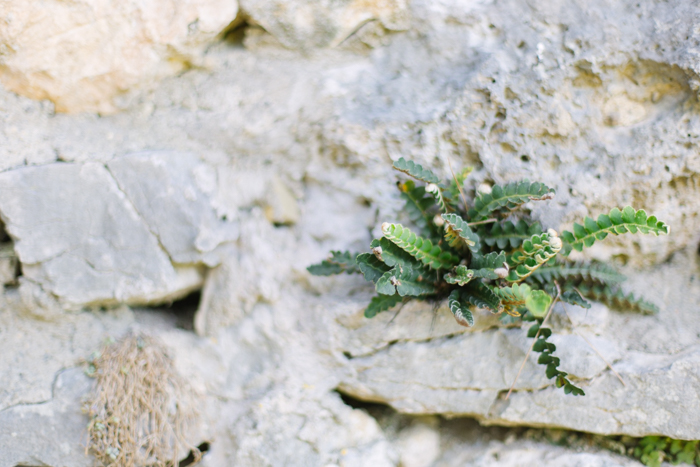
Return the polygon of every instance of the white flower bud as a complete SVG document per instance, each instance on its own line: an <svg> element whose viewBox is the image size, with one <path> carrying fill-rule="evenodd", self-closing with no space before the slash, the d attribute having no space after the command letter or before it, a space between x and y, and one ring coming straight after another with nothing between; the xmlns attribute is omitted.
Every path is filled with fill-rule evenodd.
<svg viewBox="0 0 700 467"><path fill-rule="evenodd" d="M434 224L438 227L442 227L445 223L444 219L442 218L440 214L437 214L434 218L433 220Z"/></svg>
<svg viewBox="0 0 700 467"><path fill-rule="evenodd" d="M547 230L547 234L551 237L558 237L558 235L557 231L551 228L550 228Z"/></svg>
<svg viewBox="0 0 700 467"><path fill-rule="evenodd" d="M435 184L431 183L426 186L425 190L430 193L437 193L438 189L438 186Z"/></svg>

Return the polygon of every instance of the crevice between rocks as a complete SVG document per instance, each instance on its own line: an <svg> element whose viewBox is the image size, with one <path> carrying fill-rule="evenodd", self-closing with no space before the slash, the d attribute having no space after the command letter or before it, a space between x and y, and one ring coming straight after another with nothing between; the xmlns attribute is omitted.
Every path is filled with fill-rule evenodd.
<svg viewBox="0 0 700 467"><path fill-rule="evenodd" d="M441 414L425 414L421 415L403 414L384 403L363 401L341 391L335 390L341 399L348 407L365 412L375 420L388 440L393 444L399 444L406 439L410 439L410 432L418 427L424 430L432 430L439 437L441 456L447 456L452 449L470 449L478 455L494 449L494 443L502 443L506 445L527 441L566 448L574 452L588 452L593 453L606 451L638 460L635 456L635 450L644 438L617 435L606 436L554 427L534 426L517 426L483 425L478 418L466 416L448 417Z"/></svg>

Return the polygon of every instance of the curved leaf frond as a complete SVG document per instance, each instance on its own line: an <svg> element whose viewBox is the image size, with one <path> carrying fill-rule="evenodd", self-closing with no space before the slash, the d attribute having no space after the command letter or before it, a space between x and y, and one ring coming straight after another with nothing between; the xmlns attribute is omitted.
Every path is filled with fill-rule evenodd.
<svg viewBox="0 0 700 467"><path fill-rule="evenodd" d="M508 287L494 288L492 289L500 298L506 312L514 316L519 316L517 308L524 306L529 310L532 315L538 318L544 317L552 301L551 297L543 291L539 290L533 290L529 285L516 283Z"/></svg>
<svg viewBox="0 0 700 467"><path fill-rule="evenodd" d="M459 265L451 272L443 276L445 281L450 284L455 284L461 286L466 284L471 281L474 277L474 271L470 270L465 266Z"/></svg>
<svg viewBox="0 0 700 467"><path fill-rule="evenodd" d="M462 217L455 213L449 213L440 215L445 222L445 237L449 245L460 251L465 251L467 248L475 253L480 251L480 240L477 234L473 232L467 223Z"/></svg>
<svg viewBox="0 0 700 467"><path fill-rule="evenodd" d="M471 221L479 220L493 213L505 210L512 210L531 200L542 200L551 199L554 195L554 190L541 183L537 182L530 183L528 179L520 182L511 182L502 187L499 185L494 185L490 193L481 193L476 197L473 208L469 210L468 216Z"/></svg>
<svg viewBox="0 0 700 467"><path fill-rule="evenodd" d="M545 233L538 235L534 235L529 239L524 241L520 250L516 251L511 257L511 261L515 268L511 270L508 276L508 281L520 281L526 278L541 266L555 256L562 248L562 242L560 238L556 236L554 230L549 233Z"/></svg>
<svg viewBox="0 0 700 467"><path fill-rule="evenodd" d="M585 395L585 392L580 388L576 386L567 378L568 373L559 370L560 359L552 355L556 350L556 346L547 340L552 334L551 329L540 327L543 318L539 318L537 323L530 327L527 336L531 338L537 338L532 348L532 350L541 354L538 359L539 364L546 365L546 369L545 373L548 379L555 379L555 387L564 389L565 394L571 394L575 396Z"/></svg>
<svg viewBox="0 0 700 467"><path fill-rule="evenodd" d="M567 282L574 280L590 283L613 284L620 283L626 280L625 276L619 273L613 268L603 263L594 262L590 263L584 262L564 262L554 263L550 261L534 271L531 277L541 283L546 283L555 280L560 280Z"/></svg>
<svg viewBox="0 0 700 467"><path fill-rule="evenodd" d="M572 249L582 251L584 247L590 247L598 240L603 240L608 234L617 235L623 234L628 232L658 235L669 233L669 226L654 216L648 216L644 210L636 210L630 206L626 206L623 210L614 207L608 215L602 214L595 220L589 217L585 217L583 226L574 222L573 231L562 231L562 238L566 244L564 254L568 255Z"/></svg>
<svg viewBox="0 0 700 467"><path fill-rule="evenodd" d="M461 289L461 295L462 299L466 300L473 305L479 308L484 308L494 313L498 313L503 312L504 308L498 295L487 286L480 282L471 282Z"/></svg>
<svg viewBox="0 0 700 467"><path fill-rule="evenodd" d="M566 303L582 307L586 309L591 309L591 304L586 300L581 295L577 290L573 289L563 292L560 296L560 300Z"/></svg>
<svg viewBox="0 0 700 467"><path fill-rule="evenodd" d="M425 188L426 192L431 193L433 196L437 205L438 205L440 211L444 213L451 211L452 209L446 202L446 198L445 198L441 187L436 184L430 183Z"/></svg>
<svg viewBox="0 0 700 467"><path fill-rule="evenodd" d="M405 268L409 268L417 270L421 270L425 269L425 266L404 250L383 236L382 238L373 240L370 245L371 249L375 256L387 265L391 267L398 266Z"/></svg>
<svg viewBox="0 0 700 467"><path fill-rule="evenodd" d="M432 217L436 207L434 197L426 193L425 187L422 186L416 187L412 179L398 185L401 192L401 198L405 200L404 209L412 223L418 228L420 232L426 235L431 235Z"/></svg>
<svg viewBox="0 0 700 467"><path fill-rule="evenodd" d="M431 170L424 168L419 164L412 161L408 161L402 157L393 164L393 168L423 182L431 184L439 184L440 180Z"/></svg>
<svg viewBox="0 0 700 467"><path fill-rule="evenodd" d="M577 288L583 296L589 299L603 303L611 308L626 311L638 312L644 314L656 314L659 310L656 305L641 298L637 298L631 293L625 294L620 287L616 287L596 285L589 286L585 284L581 284Z"/></svg>
<svg viewBox="0 0 700 467"><path fill-rule="evenodd" d="M486 226L479 230L479 235L483 242L490 247L497 246L500 250L507 247L518 248L524 240L528 239L534 235L541 234L543 231L539 221L529 225L522 219L515 223L508 221L493 224L490 226Z"/></svg>
<svg viewBox="0 0 700 467"><path fill-rule="evenodd" d="M362 253L357 256L356 261L361 272L363 273L365 280L376 283L385 273L391 269L391 268L377 258L374 254L368 253ZM393 294L393 292L388 294L389 295Z"/></svg>
<svg viewBox="0 0 700 467"><path fill-rule="evenodd" d="M468 301L464 300L461 295L461 290L455 289L450 294L448 298L448 305L454 316L458 324L467 327L473 326L474 322L473 316L470 310Z"/></svg>
<svg viewBox="0 0 700 467"><path fill-rule="evenodd" d="M410 268L403 268L398 266L386 272L380 277L376 283L376 289L378 293L388 295L397 293L401 296L420 296L435 293L436 290L434 284L426 279L421 272Z"/></svg>
<svg viewBox="0 0 700 467"><path fill-rule="evenodd" d="M355 261L357 254L355 253L336 251L331 251L330 257L320 263L309 266L306 268L312 275L321 276L328 276L338 274L346 273L348 274L359 273L360 271Z"/></svg>
<svg viewBox="0 0 700 467"><path fill-rule="evenodd" d="M450 182L445 194L447 203L451 206L453 210L458 210L460 207L460 200L461 190L469 174L473 171L473 167L467 167L459 172L455 173L453 178Z"/></svg>
<svg viewBox="0 0 700 467"><path fill-rule="evenodd" d="M364 312L364 316L367 318L372 318L381 312L389 309L402 302L404 298L397 294L391 295L381 295L381 294L372 298L369 305L367 307Z"/></svg>
<svg viewBox="0 0 700 467"><path fill-rule="evenodd" d="M444 251L438 246L433 244L430 240L418 236L407 228L399 224L383 223L382 230L384 236L424 264L434 269L449 269L459 262L459 258L446 251Z"/></svg>

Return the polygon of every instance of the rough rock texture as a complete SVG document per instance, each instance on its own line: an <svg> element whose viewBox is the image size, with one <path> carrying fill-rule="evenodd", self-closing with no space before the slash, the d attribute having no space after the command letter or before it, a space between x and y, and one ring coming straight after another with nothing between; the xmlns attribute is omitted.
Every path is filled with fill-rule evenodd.
<svg viewBox="0 0 700 467"><path fill-rule="evenodd" d="M137 329L157 335L169 346L181 371L201 391L204 426L199 440L211 443L204 465L451 465L462 462L505 465L635 465L630 461L599 452L580 452L502 439L469 454L443 443L447 432L428 422L392 432L364 412L347 406L334 389L358 399L384 403L418 418L428 414L475 417L484 424L561 427L604 434L662 435L699 440L700 323L697 244L700 240L698 58L700 9L692 2L497 2L419 1L409 2L326 2L309 14L309 2L240 2L248 25L220 40L212 38L237 15L233 2L214 16L220 24L191 39L205 46L190 61L204 64L143 90L132 89L119 105L123 112L108 116L56 114L51 104L13 95L11 68L22 64L20 48L4 51L0 77L9 89L0 91L0 216L22 267L18 280L7 271L0 315L0 434L0 445L13 462L77 465L82 461L8 442L19 414L36 404L57 406L43 423L48 429L75 415L62 401L78 400L82 382L66 397L51 389L58 375L67 375L106 338ZM304 269L333 249L365 250L381 222L402 217L390 162L401 156L417 159L447 178L452 167L476 166L467 188L530 177L557 188L555 200L531 206L544 225L555 227L629 203L654 213L671 225L671 236L660 238L633 236L607 239L586 255L616 262L630 278L625 287L661 305L658 316L626 314L597 305L590 310L556 307L552 323L562 366L588 394L575 399L555 390L531 356L510 400L503 400L529 346L523 329L502 327L495 318L481 313L474 329L459 328L443 305L435 311L416 303L367 321L361 314L373 291L358 276L312 277ZM114 110L113 91L96 93L82 73L60 69L46 83L78 83L92 109ZM176 328L185 316L176 302L172 309L137 309L138 304L167 302L200 287L203 293L191 332ZM34 63L53 63L55 43L40 37ZM82 52L94 44L91 23L69 37ZM144 64L119 92L158 75ZM79 453L84 441L74 429L65 431L68 453ZM7 4L19 22L31 8ZM598 353L623 377L623 386ZM60 8L83 8L82 3L61 4ZM119 73L133 69L115 61ZM154 52L155 64L168 53Z"/></svg>
<svg viewBox="0 0 700 467"><path fill-rule="evenodd" d="M57 111L64 112L97 111L103 113L114 112L118 107L117 99L135 86L190 67L207 44L236 18L238 9L237 0L180 1L162 0L145 4L139 2L81 1L69 2L50 0L28 5L7 0L0 3L0 81L10 90L35 99L48 99L54 103Z"/></svg>

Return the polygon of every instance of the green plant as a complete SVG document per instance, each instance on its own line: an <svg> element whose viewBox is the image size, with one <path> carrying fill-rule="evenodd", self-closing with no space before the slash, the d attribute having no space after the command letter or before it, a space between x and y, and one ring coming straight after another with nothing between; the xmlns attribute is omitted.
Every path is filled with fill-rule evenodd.
<svg viewBox="0 0 700 467"><path fill-rule="evenodd" d="M412 178L398 184L411 227L396 223L382 223L382 238L371 241L370 252L356 254L334 251L328 259L307 269L314 275L362 273L365 279L375 284L377 294L365 310L365 317L370 318L410 299L437 301L445 299L458 323L465 326L473 325L475 308L481 308L516 320L535 321L528 331L528 336L535 339L532 349L540 354L538 362L546 366L546 375L568 394L584 395L584 391L569 380L567 373L559 370L560 359L554 356L556 346L547 340L552 332L545 324L557 300L588 308L588 299L600 301L614 307L647 313L656 312L655 306L630 294L624 294L619 285L625 278L608 265L592 262L574 262L567 258L573 250L580 251L609 236L627 233L668 234L669 226L644 212L628 206L621 210L616 208L594 220L586 216L583 225L574 223L573 232L563 231L561 236L553 229L545 230L522 209L526 202L548 200L554 196L554 190L541 183L524 181L492 186L490 193L478 193L468 206L462 188L470 170L465 170L455 175L450 183L442 183L434 173L418 164L400 158L393 167Z"/></svg>
<svg viewBox="0 0 700 467"><path fill-rule="evenodd" d="M660 467L664 461L668 461L675 465L682 464L695 465L700 466L700 456L699 441L687 441L655 436L648 436L640 440L638 446L634 448L633 454L645 465L649 467Z"/></svg>

